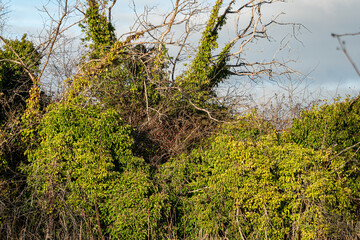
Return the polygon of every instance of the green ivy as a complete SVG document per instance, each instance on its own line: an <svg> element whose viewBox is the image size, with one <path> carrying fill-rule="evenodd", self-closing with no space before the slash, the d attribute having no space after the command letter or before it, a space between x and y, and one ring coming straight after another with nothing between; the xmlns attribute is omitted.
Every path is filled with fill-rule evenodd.
<svg viewBox="0 0 360 240"><path fill-rule="evenodd" d="M304 148L294 143L279 141L279 136L276 132L260 135L257 139L243 137L253 135L253 128L246 130L243 124L227 128L209 139L203 146L196 149L189 155L183 155L163 166L159 177L160 183L168 194L177 216L177 233L185 239L209 238L250 239L331 239L343 236L345 228L337 228L343 222L350 223L356 218L353 203L349 197L350 191L344 183L344 178L335 171L347 161L343 158L337 158L337 161L329 161L331 155L321 153L309 148Z"/></svg>
<svg viewBox="0 0 360 240"><path fill-rule="evenodd" d="M92 58L98 58L102 55L103 51L109 49L113 45L116 40L115 29L112 24L108 20L105 12L101 12L100 9L99 4L97 0L87 0L88 7L85 14L86 18L84 23L79 24L85 34L84 42L89 42L88 48L93 51L91 55Z"/></svg>
<svg viewBox="0 0 360 240"><path fill-rule="evenodd" d="M5 60L0 63L0 97L6 97L7 104L3 104L0 107L0 125L7 117L4 111L13 111L25 105L25 99L29 97L29 91L33 83L28 74L21 65L12 61L18 62L19 60L16 54L20 57L30 72L35 75L38 73L41 58L41 54L36 49L32 42L28 40L26 35L23 35L20 40L6 40L6 43L0 49L0 59ZM12 110L8 109L9 106Z"/></svg>
<svg viewBox="0 0 360 240"><path fill-rule="evenodd" d="M209 107L209 101L215 94L215 87L230 75L226 66L228 55L231 45L226 45L217 57L214 57L214 50L218 48L218 33L227 20L223 17L219 17L219 13L223 0L217 0L214 6L213 6L211 14L201 38L197 53L194 59L186 72L177 79L177 84L191 95L191 100L203 107L205 106Z"/></svg>
<svg viewBox="0 0 360 240"><path fill-rule="evenodd" d="M131 150L133 142L130 136L132 130L123 123L116 111L103 109L97 105L90 105L86 106L68 102L64 104L53 104L49 109L38 128L39 138L39 148L28 152L29 164L22 169L28 176L28 183L37 194L38 204L49 214L59 215L69 206L77 216L84 214L88 216L95 229L101 228L102 234L117 239L129 238L134 239L144 239L150 234L154 234L160 217L162 196L154 193L155 189L150 180L150 169L141 158L133 157ZM87 101L83 97L80 102Z"/></svg>

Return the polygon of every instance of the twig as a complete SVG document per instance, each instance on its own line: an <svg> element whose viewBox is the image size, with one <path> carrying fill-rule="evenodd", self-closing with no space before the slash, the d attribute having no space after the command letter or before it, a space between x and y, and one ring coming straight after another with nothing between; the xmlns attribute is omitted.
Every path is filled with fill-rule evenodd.
<svg viewBox="0 0 360 240"><path fill-rule="evenodd" d="M22 66L25 71L26 71L30 78L33 82L34 83L38 82L37 81L37 78L32 74L26 65L22 60L20 56L18 54L10 45L1 35L0 37L1 41L5 43L8 48L14 53L18 60L18 61L7 59L5 61L7 61L11 62L16 63ZM3 60L4 61L4 58Z"/></svg>
<svg viewBox="0 0 360 240"><path fill-rule="evenodd" d="M68 13L68 0L65 0L64 6L65 4L65 6L63 14L60 19L59 21L53 37L50 46L50 48L47 55L45 62L41 71L38 77L38 79L42 79L41 78L48 64L50 58L52 54L53 49L56 42L57 38L58 37L60 33L60 29L63 22Z"/></svg>
<svg viewBox="0 0 360 240"><path fill-rule="evenodd" d="M357 143L344 149L337 154L335 156L328 160L331 161L339 156L343 153L359 145L360 143L360 142Z"/></svg>
<svg viewBox="0 0 360 240"><path fill-rule="evenodd" d="M246 240L246 239L241 228L238 217L240 212L240 208L238 207L237 206L236 215L236 222L238 226L238 231L239 229L240 235L242 240Z"/></svg>
<svg viewBox="0 0 360 240"><path fill-rule="evenodd" d="M360 78L360 72L356 65L350 56L346 49L343 41L341 41L341 37L344 36L352 36L360 34L360 33L348 34L339 35L337 34L332 33L331 35L332 37L336 37L342 50L353 67L357 73Z"/></svg>

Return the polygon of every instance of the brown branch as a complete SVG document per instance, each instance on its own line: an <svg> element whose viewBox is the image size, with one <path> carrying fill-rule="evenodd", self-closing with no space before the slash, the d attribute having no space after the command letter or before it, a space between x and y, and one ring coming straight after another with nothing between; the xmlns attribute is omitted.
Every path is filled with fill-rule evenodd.
<svg viewBox="0 0 360 240"><path fill-rule="evenodd" d="M65 5L65 8L63 14L60 19L56 28L54 35L50 44L50 48L47 55L45 62L41 71L38 77L38 79L42 79L41 78L49 62L50 58L52 54L53 49L57 39L61 31L60 30L62 24L64 20L68 13L68 0L65 0L64 7Z"/></svg>
<svg viewBox="0 0 360 240"><path fill-rule="evenodd" d="M353 36L360 35L360 32L356 32L358 33L352 33L340 34L336 34L332 33L331 35L334 37L340 37L349 36Z"/></svg>
<svg viewBox="0 0 360 240"><path fill-rule="evenodd" d="M18 54L5 39L1 36L0 37L1 41L4 42L4 43L15 55L18 60L18 61L8 59L4 59L1 61L8 61L21 65L25 71L26 71L32 81L33 81L34 85L37 81L36 75L35 77L28 68L26 64L23 62L21 58Z"/></svg>
<svg viewBox="0 0 360 240"><path fill-rule="evenodd" d="M239 222L239 217L238 219L240 212L240 208L239 205L236 209L236 221L240 235L242 240L246 240L246 239L242 230Z"/></svg>
<svg viewBox="0 0 360 240"><path fill-rule="evenodd" d="M108 11L108 22L112 23L111 22L111 17L112 9L116 3L117 1L118 0L113 0L112 4L109 6Z"/></svg>
<svg viewBox="0 0 360 240"><path fill-rule="evenodd" d="M359 145L360 145L360 142L357 143L344 149L338 153L330 159L328 160L331 161L336 158L338 157L345 152Z"/></svg>
<svg viewBox="0 0 360 240"><path fill-rule="evenodd" d="M360 33L355 33L353 34L345 34L341 35L335 34L330 34L334 37L336 37L343 52L355 70L359 77L360 77L360 70L359 70L354 62L350 56L346 49L343 41L341 41L341 37L344 36L352 36L360 34Z"/></svg>
<svg viewBox="0 0 360 240"><path fill-rule="evenodd" d="M160 52L162 45L162 43L165 37L170 31L175 21L175 19L178 13L179 4L180 0L176 0L175 10L174 8L173 13L171 18L169 22L168 23L168 27L162 34L159 40L160 43L158 51L159 50Z"/></svg>
<svg viewBox="0 0 360 240"><path fill-rule="evenodd" d="M186 93L185 93L180 89L182 88L176 87L168 87L170 88L177 89L182 95L183 96L184 96L193 107L198 110L206 113L211 120L221 123L232 123L230 122L219 120L217 119L212 116L211 112L206 109L202 108L198 106L192 102L190 96Z"/></svg>

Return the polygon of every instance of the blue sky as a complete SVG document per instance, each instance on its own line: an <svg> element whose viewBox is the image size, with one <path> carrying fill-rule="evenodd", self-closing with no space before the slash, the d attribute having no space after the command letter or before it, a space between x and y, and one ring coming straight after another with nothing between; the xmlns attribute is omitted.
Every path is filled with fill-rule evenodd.
<svg viewBox="0 0 360 240"><path fill-rule="evenodd" d="M280 12L285 13L280 20L284 21L302 23L308 30L303 28L298 36L302 43L294 41L291 45L292 49L291 58L297 59L296 69L304 73L309 75L308 81L315 88L321 88L327 91L348 92L352 94L360 92L360 79L355 72L342 52L337 50L338 44L336 40L329 35L332 33L337 33L360 32L360 15L358 12L360 8L360 0L288 0L287 3L283 3L274 5L269 8L267 13L275 15ZM8 3L9 11L7 23L8 25L5 34L11 37L22 35L22 33L36 34L41 31L44 21L43 14L37 10L50 1L44 0L2 0ZM126 30L133 20L129 0L117 2L118 6L113 13L114 20L116 28ZM349 52L354 61L360 66L360 36L349 38L344 38ZM156 4L159 6L166 6L170 0L153 0L150 4ZM142 0L134 1L141 6L147 1ZM280 36L282 32L278 32Z"/></svg>

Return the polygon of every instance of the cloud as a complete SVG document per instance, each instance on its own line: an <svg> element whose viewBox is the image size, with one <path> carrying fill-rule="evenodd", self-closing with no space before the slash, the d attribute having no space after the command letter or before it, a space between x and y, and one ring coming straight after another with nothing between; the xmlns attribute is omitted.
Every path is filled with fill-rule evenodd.
<svg viewBox="0 0 360 240"><path fill-rule="evenodd" d="M356 0L318 0L314 1L310 0L295 0L282 5L282 10L287 13L283 20L293 22L303 23L311 32L305 31L299 37L303 42L304 46L299 49L299 56L302 61L299 67L305 70L313 68L314 70L310 76L318 83L337 82L356 79L360 82L354 71L346 58L342 52L337 50L338 45L337 40L331 37L331 33L347 33L360 31L360 15L357 13L360 8L360 1ZM360 66L360 50L357 46L359 45L360 38L346 38L347 43L347 47L356 62Z"/></svg>
<svg viewBox="0 0 360 240"><path fill-rule="evenodd" d="M294 67L304 73L309 73L312 81L319 84L325 84L331 86L335 86L340 82L351 82L360 87L360 80L344 55L341 51L335 50L338 46L337 40L331 37L331 33L339 33L360 32L360 13L359 15L360 4L360 0L289 0L285 3L281 3L268 5L263 9L268 17L275 16L281 12L286 13L279 18L282 22L291 22L303 24L309 31L304 28L298 38L302 41L302 45L294 39L290 46L292 50L290 57L298 60ZM26 0L18 0L12 1L10 5L9 23L12 32L16 32L21 36L23 32L29 32L35 34L43 28L43 20L36 8L42 6L41 0L30 1ZM113 14L115 25L119 34L127 32L134 20L134 16L130 6L131 1L120 1L114 9ZM138 12L142 12L145 5L152 5L157 6L156 14L163 12L172 7L170 1L160 0L155 1L135 0ZM360 68L360 48L358 48L360 41L360 37L354 37L352 38L345 38L347 49ZM281 41L281 36L287 33L283 28L274 28L271 33L274 37L278 36ZM233 28L225 29L223 37L229 37ZM279 44L274 44L274 50L275 52Z"/></svg>

